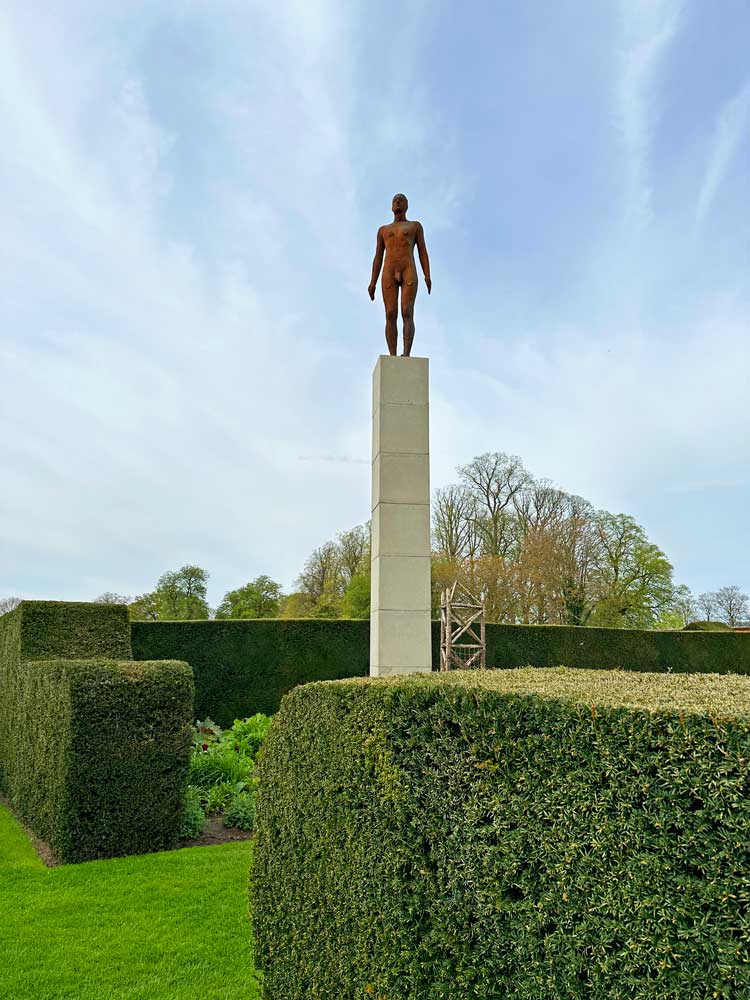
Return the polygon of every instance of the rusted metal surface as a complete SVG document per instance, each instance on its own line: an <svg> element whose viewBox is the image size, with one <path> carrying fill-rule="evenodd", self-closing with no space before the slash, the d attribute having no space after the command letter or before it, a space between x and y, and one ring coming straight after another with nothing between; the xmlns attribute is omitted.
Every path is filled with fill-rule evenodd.
<svg viewBox="0 0 750 1000"><path fill-rule="evenodd" d="M378 228L375 257L373 261L371 281L368 290L370 297L374 301L377 280L382 268L381 287L386 314L385 335L390 355L397 355L399 295L403 325L403 356L410 356L415 331L413 314L418 285L417 273L413 253L416 245L428 292L431 293L430 263L425 243L423 227L420 222L407 220L408 198L399 192L392 200L393 222Z"/></svg>

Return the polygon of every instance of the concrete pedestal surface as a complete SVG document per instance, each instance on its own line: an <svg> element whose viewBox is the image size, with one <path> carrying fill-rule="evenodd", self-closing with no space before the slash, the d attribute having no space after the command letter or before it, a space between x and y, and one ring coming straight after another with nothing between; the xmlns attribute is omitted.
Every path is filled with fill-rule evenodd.
<svg viewBox="0 0 750 1000"><path fill-rule="evenodd" d="M373 374L372 515L372 557L370 671L372 677L431 671L429 424L429 359L380 356Z"/></svg>

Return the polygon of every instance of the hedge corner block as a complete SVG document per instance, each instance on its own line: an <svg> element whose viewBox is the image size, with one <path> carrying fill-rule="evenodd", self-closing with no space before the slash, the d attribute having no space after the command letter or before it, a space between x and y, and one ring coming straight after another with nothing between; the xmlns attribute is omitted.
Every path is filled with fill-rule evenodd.
<svg viewBox="0 0 750 1000"><path fill-rule="evenodd" d="M370 676L384 676L431 671L430 487L429 482L429 363L427 358L380 356L373 372L371 600L370 655Z"/></svg>

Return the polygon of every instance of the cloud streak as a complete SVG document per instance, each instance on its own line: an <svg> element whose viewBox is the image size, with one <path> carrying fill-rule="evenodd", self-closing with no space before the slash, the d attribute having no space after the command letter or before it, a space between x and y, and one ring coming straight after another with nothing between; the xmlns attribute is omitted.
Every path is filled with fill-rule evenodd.
<svg viewBox="0 0 750 1000"><path fill-rule="evenodd" d="M626 160L626 223L636 231L648 224L651 214L652 190L650 175L650 143L656 109L654 93L656 70L679 32L682 4L677 0L622 0L624 24L623 56L618 95Z"/></svg>
<svg viewBox="0 0 750 1000"><path fill-rule="evenodd" d="M742 143L747 141L750 136L750 82L748 82L731 98L723 105L718 114L706 169L697 202L695 222L698 227L702 225L711 209L721 186ZM745 172L750 180L746 158L745 165Z"/></svg>

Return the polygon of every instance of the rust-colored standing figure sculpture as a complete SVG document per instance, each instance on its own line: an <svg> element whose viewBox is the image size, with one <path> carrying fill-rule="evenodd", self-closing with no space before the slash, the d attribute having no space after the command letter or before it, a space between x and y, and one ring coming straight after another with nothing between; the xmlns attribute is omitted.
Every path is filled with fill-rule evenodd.
<svg viewBox="0 0 750 1000"><path fill-rule="evenodd" d="M371 283L368 289L370 297L374 301L377 279L383 266L381 286L386 316L385 335L390 355L396 355L398 333L397 324L399 289L401 289L401 311L403 323L403 356L410 356L415 331L413 313L418 284L413 252L416 245L428 292L431 292L430 266L421 223L407 220L408 200L404 194L398 193L392 199L393 223L383 226L378 230L376 251L373 263Z"/></svg>

